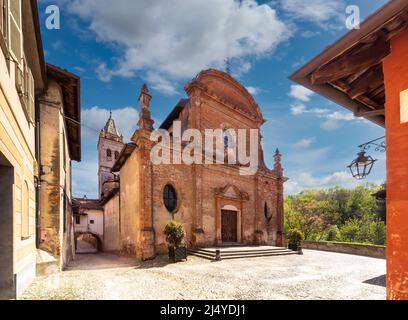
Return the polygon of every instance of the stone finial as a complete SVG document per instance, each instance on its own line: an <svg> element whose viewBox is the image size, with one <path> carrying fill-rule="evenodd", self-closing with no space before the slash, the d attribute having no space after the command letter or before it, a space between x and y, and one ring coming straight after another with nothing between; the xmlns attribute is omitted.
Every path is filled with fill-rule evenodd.
<svg viewBox="0 0 408 320"><path fill-rule="evenodd" d="M275 172L281 174L283 170L282 171L281 160L282 155L280 153L279 149L276 149L276 151L274 155L274 161L275 159L274 168Z"/></svg>
<svg viewBox="0 0 408 320"><path fill-rule="evenodd" d="M141 109L146 109L148 110L150 106L150 102L152 98L152 97L149 93L148 87L145 83L142 87L141 92L139 97L139 101Z"/></svg>
<svg viewBox="0 0 408 320"><path fill-rule="evenodd" d="M153 131L153 126L154 122L151 118L151 115L149 110L150 104L152 97L149 93L149 92L148 88L146 84L144 84L141 90L141 92L139 97L139 101L141 110L139 119L138 124L139 129L141 130L145 130L150 132Z"/></svg>

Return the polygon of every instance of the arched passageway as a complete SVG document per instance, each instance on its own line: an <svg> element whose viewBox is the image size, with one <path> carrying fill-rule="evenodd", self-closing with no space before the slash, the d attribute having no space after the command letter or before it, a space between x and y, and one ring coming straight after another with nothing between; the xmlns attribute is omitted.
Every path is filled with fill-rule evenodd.
<svg viewBox="0 0 408 320"><path fill-rule="evenodd" d="M85 233L76 233L75 236L75 249L77 254L97 253L102 251L103 245L102 246L102 241L99 236L93 233L89 232Z"/></svg>

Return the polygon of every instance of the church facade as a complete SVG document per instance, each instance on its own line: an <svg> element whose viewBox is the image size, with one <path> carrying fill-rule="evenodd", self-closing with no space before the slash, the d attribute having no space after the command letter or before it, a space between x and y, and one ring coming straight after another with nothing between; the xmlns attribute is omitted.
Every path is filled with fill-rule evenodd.
<svg viewBox="0 0 408 320"><path fill-rule="evenodd" d="M241 175L241 165L221 164L154 164L151 160L151 152L157 143L151 140L154 123L150 114L150 103L152 98L146 86L144 86L139 97L140 108L138 127L132 138L132 142L125 145L110 120L103 131L107 135L100 139L99 156L105 158L110 152L109 163L100 163L99 186L102 202L117 219L109 219L114 225L114 238L119 237L117 242L118 250L134 255L143 260L152 259L158 254L168 252L164 232L165 225L173 219L183 224L186 232L185 242L188 247L218 246L236 244L274 245L283 246L285 242L283 232L283 187L286 180L280 161L282 157L276 150L274 168L270 169L265 165L261 143L262 137L259 132L258 152L259 164L252 175ZM182 130L196 129L204 133L206 129L260 130L265 121L260 108L253 98L245 88L228 74L214 69L210 69L202 72L184 88L189 98L180 101L171 112L160 128L172 133L175 121L181 122Z"/></svg>

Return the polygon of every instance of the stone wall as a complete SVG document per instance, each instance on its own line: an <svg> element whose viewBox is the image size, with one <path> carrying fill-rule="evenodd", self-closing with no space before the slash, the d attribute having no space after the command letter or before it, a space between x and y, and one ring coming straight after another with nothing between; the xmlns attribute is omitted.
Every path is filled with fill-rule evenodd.
<svg viewBox="0 0 408 320"><path fill-rule="evenodd" d="M114 195L104 206L104 228L103 239L104 251L111 252L115 252L120 250L120 245L119 210L120 203L119 198L119 194Z"/></svg>
<svg viewBox="0 0 408 320"><path fill-rule="evenodd" d="M303 249L307 249L325 251L335 252L342 253L365 256L384 259L386 258L386 247L384 246L367 245L361 244L353 244L330 242L321 242L309 241L305 241L301 244Z"/></svg>
<svg viewBox="0 0 408 320"><path fill-rule="evenodd" d="M69 136L66 126L64 115L63 93L60 85L54 79L50 77L48 83L48 87L47 94L40 99L40 108L41 116L40 129L41 177L40 209L41 207L41 238L40 249L45 251L52 255L58 259L60 268L63 268L75 255L74 245L73 220L71 206L72 199L71 188L71 161L68 142Z"/></svg>
<svg viewBox="0 0 408 320"><path fill-rule="evenodd" d="M140 210L139 183L139 173L140 171L139 160L136 152L133 153L121 169L120 174L121 177L120 182L120 243L121 252L127 254L136 255L136 243L139 235L140 225L140 219L138 219Z"/></svg>

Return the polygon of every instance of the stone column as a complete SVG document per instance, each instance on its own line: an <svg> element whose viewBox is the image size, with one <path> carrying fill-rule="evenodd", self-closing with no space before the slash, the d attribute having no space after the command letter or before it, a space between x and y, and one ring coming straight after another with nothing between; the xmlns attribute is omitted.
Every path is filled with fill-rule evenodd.
<svg viewBox="0 0 408 320"><path fill-rule="evenodd" d="M277 215L277 237L276 244L278 247L282 247L286 245L286 242L284 234L284 207L283 184L287 180L283 175L283 170L281 164L281 155L278 149L277 149L274 156L275 162L274 167L274 171L277 176L277 211L276 209Z"/></svg>
<svg viewBox="0 0 408 320"><path fill-rule="evenodd" d="M155 234L153 218L153 166L150 158L150 154L153 144L150 138L154 122L151 118L149 107L151 98L147 86L143 85L139 99L141 109L140 116L138 123L138 128L131 140L136 143L138 147L138 158L140 165L139 197L140 209L139 214L140 228L136 246L137 248L137 256L142 260L155 259Z"/></svg>
<svg viewBox="0 0 408 320"><path fill-rule="evenodd" d="M194 165L192 170L193 178L193 213L192 236L192 241L194 246L199 247L205 245L205 233L203 223L202 197L203 195L203 165ZM191 127L196 128L202 130L201 125L201 113L203 102L201 95L201 90L194 88L188 91L191 103ZM204 163L204 156L203 161Z"/></svg>

